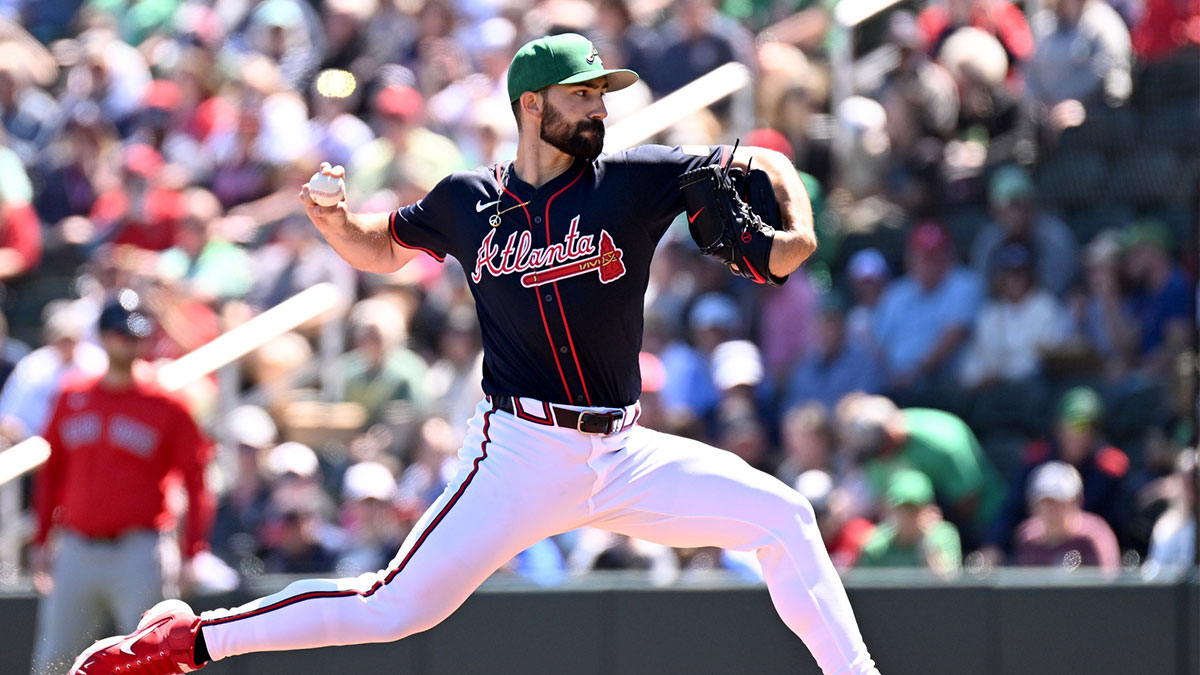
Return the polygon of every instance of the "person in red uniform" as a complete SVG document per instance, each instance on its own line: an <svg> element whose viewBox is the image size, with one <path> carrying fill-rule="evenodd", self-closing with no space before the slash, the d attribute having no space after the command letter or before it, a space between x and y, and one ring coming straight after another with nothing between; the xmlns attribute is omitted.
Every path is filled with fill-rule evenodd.
<svg viewBox="0 0 1200 675"><path fill-rule="evenodd" d="M99 336L110 362L104 375L65 382L45 432L52 453L35 481L35 505L38 522L33 548L35 584L44 597L39 607L33 673L64 672L75 654L97 636L109 615L121 630L134 630L143 608L174 592L180 579L181 559L186 562L207 547L207 534L212 523L213 503L202 478L213 447L181 402L135 372L138 356L154 326L134 291L125 289L103 308L99 321ZM181 484L187 489L188 509L180 547L170 540L177 524L167 496Z"/></svg>

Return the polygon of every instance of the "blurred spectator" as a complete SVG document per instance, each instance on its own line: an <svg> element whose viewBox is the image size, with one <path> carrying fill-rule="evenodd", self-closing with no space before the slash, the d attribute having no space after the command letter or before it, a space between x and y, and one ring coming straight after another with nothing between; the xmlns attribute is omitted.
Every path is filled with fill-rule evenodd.
<svg viewBox="0 0 1200 675"><path fill-rule="evenodd" d="M319 234L302 215L288 216L279 225L273 241L257 250L253 258L255 281L245 301L258 312L271 307L320 282L331 282L351 298L356 272L321 239Z"/></svg>
<svg viewBox="0 0 1200 675"><path fill-rule="evenodd" d="M1103 519L1081 508L1083 485L1078 472L1072 465L1062 462L1048 462L1037 469L1030 477L1026 499L1033 515L1018 526L1014 546L1014 560L1016 564L1026 566L1061 566L1069 572L1081 566L1099 567L1109 573L1117 573L1120 565L1120 557L1115 536Z"/></svg>
<svg viewBox="0 0 1200 675"><path fill-rule="evenodd" d="M31 167L39 178L40 188L33 201L37 212L45 222L55 223L68 216L90 214L99 193L104 187L99 182L111 154L115 154L117 137L110 121L104 117L98 106L89 102L76 105L64 113L66 118L59 133ZM12 197L6 189L5 198Z"/></svg>
<svg viewBox="0 0 1200 675"><path fill-rule="evenodd" d="M326 515L330 507L328 497L323 493L319 479L319 460L311 448L298 442L285 442L272 449L267 456L267 469L275 479L266 517L259 534L262 571L271 574L313 574L330 572L336 568L336 551L329 545L330 530Z"/></svg>
<svg viewBox="0 0 1200 675"><path fill-rule="evenodd" d="M940 510L933 503L933 486L923 472L912 470L901 470L892 474L886 490L887 517L875 529L864 545L858 564L863 567L921 567L943 576L948 576L960 570L962 565L962 548L956 527L942 519Z"/></svg>
<svg viewBox="0 0 1200 675"><path fill-rule="evenodd" d="M670 23L662 31L662 53L650 69L643 74L651 89L660 96L671 92L726 63L737 61L753 68L752 37L747 30L728 17L716 11L715 0L674 0Z"/></svg>
<svg viewBox="0 0 1200 675"><path fill-rule="evenodd" d="M946 171L952 177L976 176L982 164L991 166L1004 162L1029 161L1034 154L1035 127L1020 96L1019 83L1006 79L1011 67L1003 46L995 37L977 28L968 26L956 29L944 42L938 54L938 62L951 73L958 90L959 112L956 129L958 140L946 147Z"/></svg>
<svg viewBox="0 0 1200 675"><path fill-rule="evenodd" d="M781 430L781 438L784 454L773 474L785 483L794 484L801 474L811 470L834 471L833 462L835 438L828 408L819 402L806 402L785 409Z"/></svg>
<svg viewBox="0 0 1200 675"><path fill-rule="evenodd" d="M184 193L185 209L175 244L158 258L157 265L161 276L185 284L189 293L201 300L218 301L244 297L250 290L254 280L254 271L249 253L231 239L236 223L221 217L223 210L218 200L210 191L192 187Z"/></svg>
<svg viewBox="0 0 1200 675"><path fill-rule="evenodd" d="M1117 378L1128 372L1137 349L1138 328L1127 304L1121 267L1119 233L1109 230L1099 234L1089 243L1084 254L1084 284L1070 297L1070 308L1075 330L1102 361L1106 372L1110 377Z"/></svg>
<svg viewBox="0 0 1200 675"><path fill-rule="evenodd" d="M399 406L420 407L425 401L424 381L426 374L426 365L420 357L406 347L407 329L403 314L393 302L382 298L369 298L358 302L351 311L349 321L354 347L340 358L339 369L343 377L344 399L360 404L367 412L367 425L382 421L389 417L389 411Z"/></svg>
<svg viewBox="0 0 1200 675"><path fill-rule="evenodd" d="M429 368L422 385L427 395L429 413L447 420L454 420L453 424L457 441L461 441L467 433L467 421L473 416L475 406L483 397L481 384L482 380L483 357L477 316L472 306L458 305L448 311L438 350L439 357Z"/></svg>
<svg viewBox="0 0 1200 675"><path fill-rule="evenodd" d="M146 60L136 48L123 42L107 28L91 28L78 37L79 57L66 74L66 90L61 99L66 107L89 101L98 106L105 119L124 130L136 112L151 78Z"/></svg>
<svg viewBox="0 0 1200 675"><path fill-rule="evenodd" d="M1067 101L1077 101L1087 106L1104 103L1119 105L1127 99L1131 91L1130 61L1131 47L1129 31L1118 13L1104 0L1056 0L1049 7L1039 11L1031 20L1035 41L1035 54L1026 69L1027 93L1033 101L1050 110Z"/></svg>
<svg viewBox="0 0 1200 675"><path fill-rule="evenodd" d="M241 40L235 35L232 44L238 44L271 58L294 91L302 91L318 65L321 52L325 47L318 17L311 6L298 0L267 0L254 7Z"/></svg>
<svg viewBox="0 0 1200 675"><path fill-rule="evenodd" d="M1011 479L1009 491L1002 510L992 524L988 539L991 550L988 554L999 560L1000 552L1012 552L1014 530L1029 516L1027 496L1035 473L1048 463L1064 463L1071 466L1080 475L1082 508L1105 519L1111 528L1120 535L1127 545L1132 545L1130 527L1134 512L1133 495L1134 485L1129 458L1123 451L1107 442L1103 435L1104 406L1098 394L1089 387L1075 387L1064 393L1058 404L1052 435L1049 439L1033 441L1027 446L1022 466Z"/></svg>
<svg viewBox="0 0 1200 675"><path fill-rule="evenodd" d="M976 235L971 247L971 264L985 278L992 279L996 271L995 253L1006 243L1022 243L1029 249L1040 286L1061 297L1075 278L1077 269L1078 244L1073 233L1062 221L1040 209L1036 202L1036 194L1033 182L1027 171L1019 166L1012 165L998 168L989 181L988 199L993 220Z"/></svg>
<svg viewBox="0 0 1200 675"><path fill-rule="evenodd" d="M109 367L102 375L65 384L44 433L52 453L36 479L37 528L31 553L37 589L46 596L40 608L34 672L42 672L67 660L101 630L110 615L119 630L133 630L145 608L179 592L181 582L186 588L191 572L181 572L180 557L188 570L195 555L207 549L213 501L205 486L204 470L211 457L211 444L180 401L134 372L144 339L149 336L152 322L133 290L125 289L104 307L97 324ZM179 509L167 495L181 484L186 489L187 515L178 547L172 543Z"/></svg>
<svg viewBox="0 0 1200 675"><path fill-rule="evenodd" d="M438 498L453 475L456 464L456 454L459 446L452 429L444 418L431 417L422 423L408 464L399 479L399 499L402 507L422 514Z"/></svg>
<svg viewBox="0 0 1200 675"><path fill-rule="evenodd" d="M265 465L265 456L275 445L278 433L274 421L264 409L250 405L240 405L226 416L225 424L236 450L232 476L228 478L229 483L218 500L212 533L212 551L235 569L246 571L253 570L253 558L259 550L258 534L263 524L270 501L269 477Z"/></svg>
<svg viewBox="0 0 1200 675"><path fill-rule="evenodd" d="M89 215L97 227L97 239L119 245L126 244L151 251L162 251L175 244L181 222L184 217L186 202L180 190L164 185L163 176L164 162L157 150L146 144L135 144L123 148L120 183L98 195Z"/></svg>
<svg viewBox="0 0 1200 675"><path fill-rule="evenodd" d="M723 404L719 412L716 422L715 445L732 453L751 465L763 471L769 471L772 458L765 427L750 402L742 401L734 405Z"/></svg>
<svg viewBox="0 0 1200 675"><path fill-rule="evenodd" d="M418 90L402 85L391 85L379 92L373 100L378 138L356 150L347 169L348 193L364 198L386 188L394 190L402 203L410 203L420 198L440 180L454 171L464 168L464 158L451 140L422 126L421 121L425 113L425 99Z"/></svg>
<svg viewBox="0 0 1200 675"><path fill-rule="evenodd" d="M697 298L688 315L691 344L676 340L661 351L661 357L666 376L662 399L666 412L672 416L686 415L695 418L703 418L712 413L719 402L719 393L713 380L709 359L717 346L738 335L741 331L742 318L737 304L726 294L710 293Z"/></svg>
<svg viewBox="0 0 1200 675"><path fill-rule="evenodd" d="M916 408L900 409L886 397L859 394L849 396L838 405L835 425L841 444L865 467L867 480L876 497L881 499L886 495L891 475L902 469L916 469L930 478L937 503L944 508L947 518L956 525L969 546L977 541L998 512L1004 497L1004 486L971 430L961 419L945 411Z"/></svg>
<svg viewBox="0 0 1200 675"><path fill-rule="evenodd" d="M14 202L6 200L0 194L0 282L11 289L12 285L28 275L39 263L42 253L42 229L34 209L26 202Z"/></svg>
<svg viewBox="0 0 1200 675"><path fill-rule="evenodd" d="M1164 226L1156 221L1139 221L1129 226L1123 233L1123 262L1124 272L1132 287L1128 303L1129 312L1134 318L1140 333L1139 364L1148 372L1164 375L1174 366L1177 357L1193 343L1195 330L1195 309L1192 303L1191 289L1193 285L1177 262L1170 256L1170 236Z"/></svg>
<svg viewBox="0 0 1200 675"><path fill-rule="evenodd" d="M52 141L61 112L58 101L34 83L26 65L15 59L5 58L0 66L0 116L9 146L20 158L27 167L33 165L37 157ZM16 53L10 53L9 57L18 57ZM4 194L5 199L14 195Z"/></svg>
<svg viewBox="0 0 1200 675"><path fill-rule="evenodd" d="M761 309L759 315L759 343L762 348L763 361L767 373L777 373L780 377L791 370L802 359L812 343L816 330L818 295L806 271L792 274L784 286L763 289Z"/></svg>
<svg viewBox="0 0 1200 675"><path fill-rule="evenodd" d="M813 507L818 527L832 561L840 572L857 565L864 546L875 530L875 525L865 518L854 513L850 506L848 496L843 488L834 486L834 481L828 472L818 469L811 469L800 474L794 482L795 489L806 498Z"/></svg>
<svg viewBox="0 0 1200 675"><path fill-rule="evenodd" d="M962 358L961 382L968 388L984 387L997 381L1018 381L1035 377L1040 374L1042 354L1066 341L1070 330L1069 317L1063 306L1049 293L1036 285L1034 274L1033 254L1023 243L1009 243L993 252L992 297L984 304L976 321L972 338Z"/></svg>
<svg viewBox="0 0 1200 675"><path fill-rule="evenodd" d="M969 25L997 38L1005 50L1009 63L1014 66L1028 60L1033 51L1033 38L1025 16L1019 7L1006 0L948 0L929 4L919 13L917 20L927 53L937 54L945 40L959 28Z"/></svg>
<svg viewBox="0 0 1200 675"><path fill-rule="evenodd" d="M1172 480L1171 504L1154 525L1145 567L1147 576L1153 578L1161 574L1177 573L1190 568L1195 564L1197 487L1197 458L1195 449L1188 449L1180 454Z"/></svg>
<svg viewBox="0 0 1200 675"><path fill-rule="evenodd" d="M809 355L792 370L780 404L785 408L811 401L818 401L828 409L835 408L839 400L852 391L879 393L882 384L879 375L879 365L872 351L847 339L847 334L844 301L839 294L831 292L823 296L817 326L815 344Z"/></svg>
<svg viewBox="0 0 1200 675"><path fill-rule="evenodd" d="M855 253L847 262L847 270L854 302L845 317L847 343L862 349L877 351L873 334L874 312L890 278L890 272L886 261L877 248L866 248Z"/></svg>
<svg viewBox="0 0 1200 675"><path fill-rule="evenodd" d="M889 108L889 133L894 149L902 149L906 154L912 152L912 144L923 137L946 138L953 131L958 115L958 102L953 79L942 66L932 61L923 49L917 23L911 12L899 10L889 14L889 39L899 49L899 62L895 70L888 74L879 92L873 96ZM907 105L915 118L909 134L898 132L899 121L892 116L893 106L888 103L893 96Z"/></svg>
<svg viewBox="0 0 1200 675"><path fill-rule="evenodd" d="M402 513L396 508L395 499L398 493L395 477L388 467L378 462L366 461L349 466L343 477L342 492L343 503L340 520L348 539L347 545L340 555L335 568L339 575L354 576L383 569L400 548L417 514Z"/></svg>
<svg viewBox="0 0 1200 675"><path fill-rule="evenodd" d="M968 338L980 304L982 290L977 276L957 263L953 243L941 223L926 221L917 224L909 234L906 252L906 275L890 283L876 310L874 329L875 342L881 349L888 388L901 391L937 383L954 371L960 349Z"/></svg>
<svg viewBox="0 0 1200 675"><path fill-rule="evenodd" d="M0 420L4 435L9 442L17 442L33 435L41 435L61 387L67 378L95 376L101 374L107 366L105 351L93 343L84 341L85 321L80 304L63 300L47 305L43 314L45 346L35 349L18 362L0 394Z"/></svg>
<svg viewBox="0 0 1200 675"><path fill-rule="evenodd" d="M633 15L633 9L629 0L599 0L597 4L596 25L605 42L605 48L601 49L606 55L606 66L610 68L627 68L639 73L648 73L653 69L662 45L661 39L654 30L638 22Z"/></svg>
<svg viewBox="0 0 1200 675"><path fill-rule="evenodd" d="M1144 4L1140 17L1132 31L1132 46L1139 60L1148 64L1163 61L1177 55L1186 55L1200 44L1200 31L1197 26L1197 20L1200 16L1200 6L1193 0L1147 0Z"/></svg>

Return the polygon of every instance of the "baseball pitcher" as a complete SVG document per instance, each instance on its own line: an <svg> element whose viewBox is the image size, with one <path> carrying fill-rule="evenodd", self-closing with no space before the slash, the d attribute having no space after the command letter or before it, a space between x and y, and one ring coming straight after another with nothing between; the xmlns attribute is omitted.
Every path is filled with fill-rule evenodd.
<svg viewBox="0 0 1200 675"><path fill-rule="evenodd" d="M454 477L385 569L356 578L302 581L244 606L196 615L178 600L148 610L137 633L99 642L79 656L71 673L183 673L238 654L396 640L436 625L454 611L482 581L511 557L547 536L589 525L675 547L714 546L757 553L775 607L786 624L805 642L825 674L877 674L837 574L827 555L810 506L796 491L723 450L638 425L643 302L653 250L674 218L685 210L696 243L736 273L759 283L781 284L816 248L810 204L796 171L782 154L756 148L643 146L603 155L605 93L627 87L639 77L632 71L606 69L593 45L583 36L567 34L533 40L518 51L508 70L508 91L519 128L518 156L509 163L452 174L416 203L387 214L354 213L344 201L321 208L303 188L300 196L312 221L339 254L360 270L390 274L418 256L455 257L464 265L476 303L484 347L484 399L477 405ZM764 173L779 211L777 228L745 204L763 186L752 167Z"/></svg>

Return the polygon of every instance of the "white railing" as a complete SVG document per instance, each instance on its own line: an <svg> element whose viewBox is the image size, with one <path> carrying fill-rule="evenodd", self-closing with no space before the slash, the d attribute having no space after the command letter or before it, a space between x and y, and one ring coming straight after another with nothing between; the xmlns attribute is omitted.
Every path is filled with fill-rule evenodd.
<svg viewBox="0 0 1200 675"><path fill-rule="evenodd" d="M751 71L741 63L732 62L724 64L607 128L605 150L609 152L628 148L648 140L691 115L728 96L738 94L733 103L731 130L736 136L748 132L753 122L753 96Z"/></svg>

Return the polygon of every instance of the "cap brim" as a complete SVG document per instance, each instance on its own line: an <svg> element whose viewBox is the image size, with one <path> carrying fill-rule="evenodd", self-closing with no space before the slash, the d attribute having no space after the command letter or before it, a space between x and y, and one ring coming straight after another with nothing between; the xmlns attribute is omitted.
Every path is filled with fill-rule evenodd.
<svg viewBox="0 0 1200 675"><path fill-rule="evenodd" d="M596 71L587 71L565 78L556 84L575 84L588 81L602 77L607 77L607 92L613 92L626 88L638 81L639 77L636 72L626 69L608 69Z"/></svg>

